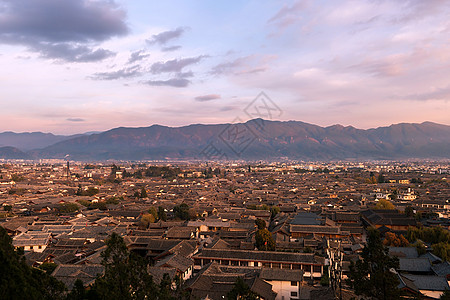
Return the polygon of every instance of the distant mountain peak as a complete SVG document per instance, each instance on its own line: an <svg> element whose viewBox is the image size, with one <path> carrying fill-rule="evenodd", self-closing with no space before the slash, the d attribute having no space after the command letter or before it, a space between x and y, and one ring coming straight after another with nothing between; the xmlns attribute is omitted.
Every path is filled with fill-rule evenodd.
<svg viewBox="0 0 450 300"><path fill-rule="evenodd" d="M283 158L310 160L351 159L392 159L415 158L450 158L450 126L435 124L429 122L420 124L405 123L365 130L338 124L327 127L323 127L298 121L275 121L258 118L241 123L251 128L246 136L233 136L237 131L229 135L223 134L231 124L195 124L179 127L172 127L157 125L136 128L124 127L115 128L102 133L88 136L80 136L65 140L32 153L35 157L60 158L69 153L72 159L103 160L112 159L131 160L176 159L188 159L209 160L204 150L212 147L219 152L225 154L229 159L272 160Z"/></svg>

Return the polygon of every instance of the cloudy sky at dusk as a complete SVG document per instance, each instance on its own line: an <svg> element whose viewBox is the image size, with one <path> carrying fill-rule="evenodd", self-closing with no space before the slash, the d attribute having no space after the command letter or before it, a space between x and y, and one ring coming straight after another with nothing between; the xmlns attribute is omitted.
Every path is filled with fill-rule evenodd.
<svg viewBox="0 0 450 300"><path fill-rule="evenodd" d="M450 125L450 1L434 0L279 1L275 0L234 1L53 0L0 0L0 131L40 131L66 134L105 130L121 126L148 126L154 124L180 126L195 123L230 123L236 118L249 119L242 110L263 90L283 112L277 120L297 120L324 126L339 124L367 128L389 125L393 123L431 121Z"/></svg>

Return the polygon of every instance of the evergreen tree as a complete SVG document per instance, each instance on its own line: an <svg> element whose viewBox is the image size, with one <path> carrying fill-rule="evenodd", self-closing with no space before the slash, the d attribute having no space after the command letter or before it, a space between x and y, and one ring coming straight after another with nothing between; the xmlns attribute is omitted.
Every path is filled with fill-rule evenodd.
<svg viewBox="0 0 450 300"><path fill-rule="evenodd" d="M251 290L247 283L240 277L238 277L234 284L233 288L229 293L228 291L227 298L229 300L235 300L239 299L246 300L255 300L260 299L259 295Z"/></svg>
<svg viewBox="0 0 450 300"><path fill-rule="evenodd" d="M176 218L183 220L188 220L190 219L189 212L189 207L187 204L183 203L182 204L175 206L173 209L174 214Z"/></svg>
<svg viewBox="0 0 450 300"><path fill-rule="evenodd" d="M159 206L158 209L158 219L164 221L168 220L167 219L167 215L163 207Z"/></svg>
<svg viewBox="0 0 450 300"><path fill-rule="evenodd" d="M156 299L158 295L158 290L147 270L147 265L142 258L129 252L122 237L113 232L106 242L107 247L102 254L103 259L102 263L105 267L105 271L104 275L99 277L92 288L92 297L102 299Z"/></svg>
<svg viewBox="0 0 450 300"><path fill-rule="evenodd" d="M84 300L86 297L86 291L84 287L83 282L79 279L78 278L75 282L71 292L68 294L66 300Z"/></svg>
<svg viewBox="0 0 450 300"><path fill-rule="evenodd" d="M256 242L256 246L258 250L265 251L274 251L276 247L275 241L274 241L271 233L265 228L258 230L255 237Z"/></svg>
<svg viewBox="0 0 450 300"><path fill-rule="evenodd" d="M258 218L255 220L255 224L257 225L258 230L265 229L266 227L266 222L262 219Z"/></svg>
<svg viewBox="0 0 450 300"><path fill-rule="evenodd" d="M59 281L42 270L30 267L26 263L23 255L23 251L14 249L11 239L4 228L0 226L0 289L2 294L1 299L63 299L66 288L63 283Z"/></svg>
<svg viewBox="0 0 450 300"><path fill-rule="evenodd" d="M372 228L368 230L368 237L367 244L364 248L361 255L363 259L350 264L350 273L347 281L351 288L353 288L356 294L378 299L388 300L389 299L399 299L401 294L401 290L397 288L399 281L397 275L390 271L393 267L395 269L399 267L398 258L388 256L388 248L384 247L382 243L380 233L376 230Z"/></svg>
<svg viewBox="0 0 450 300"><path fill-rule="evenodd" d="M140 198L146 198L148 197L145 187L142 187L141 189Z"/></svg>

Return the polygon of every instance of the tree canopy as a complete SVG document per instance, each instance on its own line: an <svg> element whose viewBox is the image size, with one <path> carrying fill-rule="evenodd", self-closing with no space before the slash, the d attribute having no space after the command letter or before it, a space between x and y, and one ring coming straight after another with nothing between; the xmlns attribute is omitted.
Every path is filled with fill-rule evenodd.
<svg viewBox="0 0 450 300"><path fill-rule="evenodd" d="M265 228L258 230L255 237L256 242L255 246L259 249L257 250L266 251L274 251L276 247L276 245L271 233Z"/></svg>
<svg viewBox="0 0 450 300"><path fill-rule="evenodd" d="M390 270L393 268L395 269L399 267L399 262L397 258L388 256L388 249L382 243L380 233L376 230L372 228L368 230L368 237L367 244L362 251L361 255L362 259L350 264L350 273L347 282L351 288L353 288L356 294L377 299L399 299L402 291L397 287L399 283L397 275Z"/></svg>
<svg viewBox="0 0 450 300"><path fill-rule="evenodd" d="M25 259L21 250L15 250L12 245L12 241L3 227L0 227L0 288L2 295L2 299L64 299L64 293L66 289L64 284L48 274L43 270L31 267L26 264Z"/></svg>

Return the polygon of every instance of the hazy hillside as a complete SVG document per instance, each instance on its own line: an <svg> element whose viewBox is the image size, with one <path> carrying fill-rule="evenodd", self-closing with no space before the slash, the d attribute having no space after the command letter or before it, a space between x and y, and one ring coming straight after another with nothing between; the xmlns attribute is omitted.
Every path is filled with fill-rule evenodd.
<svg viewBox="0 0 450 300"><path fill-rule="evenodd" d="M0 133L0 147L11 146L19 149L23 151L26 151L34 149L38 149L43 148L61 141L69 139L76 137L81 135L74 135L68 136L58 135L54 135L50 133L34 132L19 133L9 132Z"/></svg>
<svg viewBox="0 0 450 300"><path fill-rule="evenodd" d="M7 146L8 147L0 147L0 159L30 159L31 157L27 154L16 148Z"/></svg>
<svg viewBox="0 0 450 300"><path fill-rule="evenodd" d="M319 160L336 159L392 159L415 158L450 158L450 126L427 122L420 124L398 124L374 129L364 130L338 125L323 127L297 121L282 122L278 121L265 121L258 119L235 125L224 124L212 125L192 125L176 128L156 125L140 128L117 128L102 133L82 136L59 142L43 149L31 152L34 157L62 158L69 153L73 159L94 159L98 160L113 159L133 160L156 159L207 159L204 149L211 145L225 154L231 159L276 159L286 157L294 159L315 159ZM240 139L233 135L237 131L246 133Z"/></svg>

